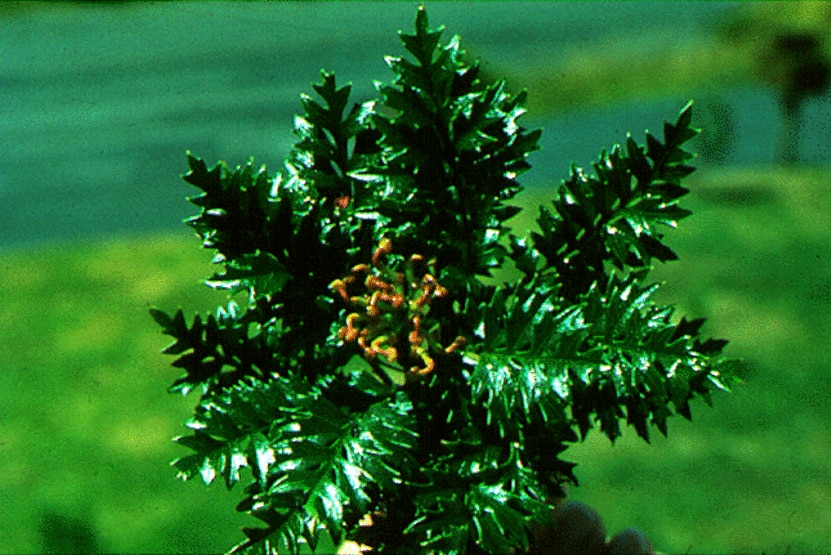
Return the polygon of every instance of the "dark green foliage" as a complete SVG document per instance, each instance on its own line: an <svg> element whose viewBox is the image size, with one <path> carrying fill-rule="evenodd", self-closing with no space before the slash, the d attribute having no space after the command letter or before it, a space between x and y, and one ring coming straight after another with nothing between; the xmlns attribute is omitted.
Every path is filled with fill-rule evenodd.
<svg viewBox="0 0 831 555"><path fill-rule="evenodd" d="M488 85L477 79L478 66L464 64L457 37L444 47L438 46L440 31L428 31L426 15L421 10L414 35L402 35L402 42L415 59L415 63L403 58L386 58L396 76L391 85L376 84L384 106L394 110L395 116L377 115L372 123L383 134L380 143L382 158L380 167L369 168L370 181L385 192L377 207L395 229L394 236L411 250L435 255L453 282L474 274L489 275L491 269L501 266L507 250L498 240L505 227L501 224L520 210L505 203L521 191L514 177L530 168L525 157L537 147L540 131L528 132L516 123L523 112L524 93L513 97L506 92L504 81Z"/></svg>
<svg viewBox="0 0 831 555"><path fill-rule="evenodd" d="M175 440L193 452L173 462L182 479L223 477L227 487L246 481L245 496L238 508L262 521L234 551L295 553L304 542L314 549L323 530L339 541L350 538L393 553L523 552L533 548L531 523L550 524L550 502L565 481L577 482L571 464L558 455L596 426L614 442L623 419L648 442L650 423L666 435L668 415L691 417L690 401L732 384L735 363L720 357L725 341L698 339L702 320L673 319L673 308L654 303L655 286L644 282L654 262L676 259L660 232L690 214L677 203L688 191L679 184L692 170L683 144L694 136L689 104L659 139L647 133L645 149L628 136L625 148L602 153L591 176L576 167L553 195L553 210L541 206L538 232L522 237L508 233L505 222L520 210L507 203L522 189L517 181L541 134L518 126L524 95L510 96L502 82L487 84L477 79L478 67L464 62L457 38L441 46L441 30L431 31L423 8L418 11L414 34L400 36L412 59L387 58L395 76L390 84L377 83L380 100L347 108L350 86L337 87L334 76L325 72L315 89L322 102L302 96L304 114L294 121L298 142L275 178L251 163L230 171L222 162L212 168L189 154L186 181L203 191L190 199L201 211L189 221L221 269L205 283L248 298L188 323L180 309L172 316L153 308L152 316L174 342L165 350L185 372L170 389L185 394L197 388L202 393L187 435ZM488 286L480 279L511 261L524 275L519 281ZM373 514L373 527L358 526L366 514Z"/></svg>
<svg viewBox="0 0 831 555"><path fill-rule="evenodd" d="M663 262L676 259L676 254L661 241L660 225L672 227L691 213L677 206L678 200L688 192L679 182L695 169L683 163L694 156L681 149L681 145L695 136L698 131L691 128L691 103L682 110L675 125L664 123L664 143L647 133L647 151L628 136L625 155L617 145L610 154L602 152L599 161L594 164L595 176L585 175L581 169L574 167L553 201L555 213L541 206L538 222L543 232L533 234L534 248L545 257L548 265L558 273L563 288L560 294L573 301L592 284L605 279L610 265L619 270L627 268L643 277L655 259ZM528 258L525 246L514 239L516 257ZM532 274L536 268L524 265L520 269Z"/></svg>

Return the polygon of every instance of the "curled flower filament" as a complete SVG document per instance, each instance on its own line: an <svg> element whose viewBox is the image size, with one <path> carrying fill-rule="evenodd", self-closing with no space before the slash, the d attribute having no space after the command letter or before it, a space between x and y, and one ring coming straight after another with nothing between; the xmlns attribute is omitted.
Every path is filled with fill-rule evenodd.
<svg viewBox="0 0 831 555"><path fill-rule="evenodd" d="M419 377L431 374L436 366L435 356L451 354L466 343L465 338L460 336L445 348L440 343L440 330L437 323L429 327L429 311L432 303L448 296L448 290L439 284L432 269L435 260L426 261L424 256L416 254L409 258L404 272L394 271L385 263L393 251L392 241L384 237L372 254L371 265L359 264L353 267L349 275L330 284L330 289L354 311L347 313L345 324L338 330L337 337L343 342L357 344L363 352L364 358L371 362L380 356L390 363L399 362L409 369L410 376ZM363 291L355 291L362 283Z"/></svg>

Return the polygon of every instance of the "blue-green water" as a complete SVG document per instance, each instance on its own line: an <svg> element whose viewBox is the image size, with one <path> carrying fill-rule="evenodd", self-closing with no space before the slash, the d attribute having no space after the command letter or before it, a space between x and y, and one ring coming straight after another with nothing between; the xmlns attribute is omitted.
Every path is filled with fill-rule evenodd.
<svg viewBox="0 0 831 555"><path fill-rule="evenodd" d="M42 243L182 228L180 221L194 211L183 197L194 192L180 180L186 148L210 162L223 158L231 164L243 163L251 155L275 170L290 147L292 118L299 108L298 93L308 91L323 67L355 83L356 101L373 97L372 80L391 77L382 56L403 54L395 30L411 30L416 3L197 3L25 4L0 6L0 200L5 212L0 222L0 248L24 248ZM446 36L461 34L463 45L478 56L503 67L520 67L549 57L554 68L562 47L580 48L661 33L689 38L703 33L738 9L735 3L446 3L427 4L432 23L447 26ZM644 128L659 131L662 120L671 119L696 91L658 102L570 112L554 119L527 118L527 125L545 127L541 151L532 155L533 171L525 175L524 184L531 187L565 178L570 161L587 166L601 149L623 139L627 130L642 141ZM775 99L769 91L751 89L725 92L740 139L723 163L765 163L771 161L778 122ZM827 142L806 140L810 160L829 160ZM831 121L831 107L818 102L808 121Z"/></svg>

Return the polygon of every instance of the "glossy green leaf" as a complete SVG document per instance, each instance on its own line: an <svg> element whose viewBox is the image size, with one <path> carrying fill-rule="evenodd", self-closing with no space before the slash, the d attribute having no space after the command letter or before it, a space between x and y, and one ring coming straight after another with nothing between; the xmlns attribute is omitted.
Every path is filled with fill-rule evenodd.
<svg viewBox="0 0 831 555"><path fill-rule="evenodd" d="M291 278L290 274L283 263L278 260L273 254L258 252L244 255L226 263L224 272L215 275L205 282L211 287L218 289L226 289L234 293L241 291L251 291L252 295L256 295L258 291L266 291L270 294L280 291Z"/></svg>

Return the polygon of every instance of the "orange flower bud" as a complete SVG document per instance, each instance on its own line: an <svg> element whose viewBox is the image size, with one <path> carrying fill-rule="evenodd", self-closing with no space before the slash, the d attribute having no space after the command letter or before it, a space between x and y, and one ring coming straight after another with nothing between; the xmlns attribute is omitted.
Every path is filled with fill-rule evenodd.
<svg viewBox="0 0 831 555"><path fill-rule="evenodd" d="M387 291L393 288L391 285L383 281L378 277L374 275L368 275L365 281L365 285L368 289L375 290L380 290Z"/></svg>
<svg viewBox="0 0 831 555"><path fill-rule="evenodd" d="M408 338L409 343L413 346L418 346L422 344L424 340L424 336L419 332L414 330L409 333Z"/></svg>
<svg viewBox="0 0 831 555"><path fill-rule="evenodd" d="M345 209L349 204L350 200L350 196L342 196L337 198L336 198L334 202L337 207L341 209Z"/></svg>
<svg viewBox="0 0 831 555"><path fill-rule="evenodd" d="M380 263L380 259L382 256L390 254L392 251L392 243L390 239L386 238L382 238L379 243L378 248L374 252L372 258L372 265L376 266Z"/></svg>
<svg viewBox="0 0 831 555"><path fill-rule="evenodd" d="M450 354L454 352L458 348L466 346L466 338L462 336L458 336L448 347L444 349L445 353Z"/></svg>
<svg viewBox="0 0 831 555"><path fill-rule="evenodd" d="M424 349L418 349L418 353L422 359L425 365L422 369L417 366L410 367L412 372L420 376L428 375L434 370L435 366L435 362L427 353Z"/></svg>
<svg viewBox="0 0 831 555"><path fill-rule="evenodd" d="M398 353L396 347L389 347L378 351L378 354L383 355L389 362L393 363L397 361Z"/></svg>
<svg viewBox="0 0 831 555"><path fill-rule="evenodd" d="M402 306L405 300L403 295L400 294L390 295L389 301L393 308L397 309Z"/></svg>
<svg viewBox="0 0 831 555"><path fill-rule="evenodd" d="M348 302L349 298L345 285L346 285L344 281L339 279L335 279L329 286L329 288L340 295L343 299L343 300Z"/></svg>

